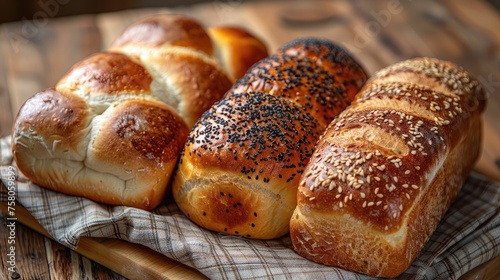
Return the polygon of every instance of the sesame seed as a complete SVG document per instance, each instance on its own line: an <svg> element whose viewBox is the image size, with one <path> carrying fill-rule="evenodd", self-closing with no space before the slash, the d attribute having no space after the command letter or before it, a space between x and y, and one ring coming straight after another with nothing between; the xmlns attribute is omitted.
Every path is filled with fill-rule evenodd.
<svg viewBox="0 0 500 280"><path fill-rule="evenodd" d="M317 198L315 197L310 197L309 200L311 201Z"/></svg>
<svg viewBox="0 0 500 280"><path fill-rule="evenodd" d="M393 178L394 182L396 182L397 184L398 180L398 179L395 175Z"/></svg>
<svg viewBox="0 0 500 280"><path fill-rule="evenodd" d="M366 196L364 192L361 192L360 194L361 198L365 198Z"/></svg>
<svg viewBox="0 0 500 280"><path fill-rule="evenodd" d="M414 189L419 189L419 186L413 184L410 186Z"/></svg>
<svg viewBox="0 0 500 280"><path fill-rule="evenodd" d="M406 175L410 174L410 170L406 170L404 174Z"/></svg>
<svg viewBox="0 0 500 280"><path fill-rule="evenodd" d="M406 199L410 199L410 195L407 193L405 193L405 196L408 198Z"/></svg>
<svg viewBox="0 0 500 280"><path fill-rule="evenodd" d="M365 208L367 204L367 203L365 200L362 205L363 208Z"/></svg>
<svg viewBox="0 0 500 280"><path fill-rule="evenodd" d="M377 170L378 168L381 172L382 171L385 169L385 165L380 165L382 166L377 166Z"/></svg>
<svg viewBox="0 0 500 280"><path fill-rule="evenodd" d="M376 206L380 206L382 203L382 201L377 201Z"/></svg>
<svg viewBox="0 0 500 280"><path fill-rule="evenodd" d="M368 202L367 206L369 206L369 207L374 205L374 202Z"/></svg>
<svg viewBox="0 0 500 280"><path fill-rule="evenodd" d="M377 176L376 176L373 178L377 181L378 181L382 180Z"/></svg>
<svg viewBox="0 0 500 280"><path fill-rule="evenodd" d="M403 184L402 187L404 188L408 188L410 186L407 184Z"/></svg>
<svg viewBox="0 0 500 280"><path fill-rule="evenodd" d="M395 218L397 217L397 213L395 213L397 212L393 213L392 217L393 215L393 218Z"/></svg>
<svg viewBox="0 0 500 280"><path fill-rule="evenodd" d="M359 171L359 175L364 177L365 176L364 171L361 167L357 170ZM362 183L361 181L360 183Z"/></svg>
<svg viewBox="0 0 500 280"><path fill-rule="evenodd" d="M377 194L379 190L378 186L376 189L375 187L374 193Z"/></svg>

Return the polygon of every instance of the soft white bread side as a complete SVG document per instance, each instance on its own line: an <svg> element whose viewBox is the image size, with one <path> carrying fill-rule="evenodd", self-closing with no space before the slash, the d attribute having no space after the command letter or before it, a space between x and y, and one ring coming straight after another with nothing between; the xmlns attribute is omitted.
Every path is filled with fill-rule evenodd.
<svg viewBox="0 0 500 280"><path fill-rule="evenodd" d="M148 17L129 26L117 40L109 51L92 55L75 64L55 86L33 96L20 109L13 128L12 147L14 158L20 170L33 182L50 189L71 195L81 196L100 202L115 205L125 205L149 210L155 208L163 199L167 191L180 153L186 141L189 129L210 106L222 97L232 84L227 74L212 55L214 47L210 37L199 23L187 17L166 14ZM251 53L239 53L250 61L256 61L261 58Z"/></svg>
<svg viewBox="0 0 500 280"><path fill-rule="evenodd" d="M402 62L377 72L367 83L356 97L354 102L332 122L318 142L316 150L302 177L298 193L298 203L290 223L290 231L295 250L301 255L316 262L339 267L373 276L394 277L405 271L417 256L459 191L463 182L478 156L481 142L481 114L485 107L485 95L478 82L469 73L452 63L429 58L418 58Z"/></svg>
<svg viewBox="0 0 500 280"><path fill-rule="evenodd" d="M143 67L122 54L103 53L94 55L74 66L54 89L49 89L38 94L27 100L20 110L13 128L12 144L14 158L19 168L30 180L39 185L63 193L86 197L96 201L114 205L125 205L145 209L152 209L162 201L179 155L186 140L189 130L183 119L172 108L153 96L150 88L151 78Z"/></svg>
<svg viewBox="0 0 500 280"><path fill-rule="evenodd" d="M326 126L322 114L328 114L326 118L331 118L346 107L367 78L362 68L343 50L328 41L312 39L300 39L290 44L286 48L309 49L312 56L287 55L282 49L276 54L257 63L235 85L225 96L203 115L192 130L180 159L172 187L174 197L181 210L194 222L205 228L222 233L258 239L270 239L282 236L289 231L289 221L296 204L296 195L299 179L314 149L314 145ZM359 86L351 91L345 90L344 84L352 81ZM335 70L327 71L323 68L324 64L335 65ZM349 79L338 78L340 72L344 73Z"/></svg>

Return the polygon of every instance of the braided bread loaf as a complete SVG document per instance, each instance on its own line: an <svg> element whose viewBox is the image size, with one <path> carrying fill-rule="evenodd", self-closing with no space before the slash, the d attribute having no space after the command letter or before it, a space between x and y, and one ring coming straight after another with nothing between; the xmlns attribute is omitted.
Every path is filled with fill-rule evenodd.
<svg viewBox="0 0 500 280"><path fill-rule="evenodd" d="M213 54L218 39L212 39L199 23L192 19L178 15L158 15L148 17L133 24L115 41L109 51L95 54L74 65L64 77L54 87L38 93L24 103L18 114L13 128L12 145L14 158L20 170L32 181L44 187L71 195L82 196L96 201L114 205L125 205L151 210L162 201L177 161L190 129L201 115L231 87L233 81L228 77L238 75L238 71L224 70ZM226 59L234 59L233 64L241 63L239 67L246 68L268 54L265 47L259 40L245 31L240 31L246 34L247 43L239 43L247 46L248 52L228 52ZM222 42L220 48L227 48L228 40ZM220 27L218 31L224 34L224 27ZM231 37L231 32L224 36Z"/></svg>
<svg viewBox="0 0 500 280"><path fill-rule="evenodd" d="M203 115L191 132L179 162L172 188L174 197L181 210L198 225L222 233L260 239L269 239L281 236L288 232L290 218L296 203L299 178L313 151L315 143L329 122L348 105L367 78L362 68L346 52L329 41L312 39L300 39L286 45L275 54L257 63L233 87L225 96Z"/></svg>
<svg viewBox="0 0 500 280"><path fill-rule="evenodd" d="M356 97L352 104L335 119L318 142L315 152L302 177L298 193L298 204L290 223L290 232L295 249L300 255L320 263L341 267L374 276L394 277L405 271L416 257L434 230L455 197L478 156L481 142L481 114L485 107L485 96L477 80L464 70L452 63L428 58L416 58L399 63L378 72L371 78Z"/></svg>

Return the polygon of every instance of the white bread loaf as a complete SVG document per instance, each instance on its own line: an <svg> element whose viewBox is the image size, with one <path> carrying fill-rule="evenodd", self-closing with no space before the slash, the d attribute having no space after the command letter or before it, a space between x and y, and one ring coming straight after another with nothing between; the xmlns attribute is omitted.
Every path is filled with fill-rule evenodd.
<svg viewBox="0 0 500 280"><path fill-rule="evenodd" d="M296 251L301 255L316 262L339 267L373 276L394 277L405 271L417 256L456 196L479 154L481 139L481 114L485 107L485 95L477 80L464 70L452 63L429 58L415 58L391 66L376 73L366 84L349 107L334 120L318 142L317 148L303 174L298 192L298 203L290 223L290 233Z"/></svg>
<svg viewBox="0 0 500 280"><path fill-rule="evenodd" d="M180 159L172 187L174 197L181 210L193 221L202 227L222 233L258 239L272 239L286 234L289 229L289 221L296 204L296 194L300 176L314 149L314 145L328 123L349 104L367 78L361 66L341 48L326 40L310 39L300 39L286 45L275 54L258 62L233 87L225 96L203 115L192 130Z"/></svg>
<svg viewBox="0 0 500 280"><path fill-rule="evenodd" d="M170 14L168 15L161 14L147 17L132 24L111 44L110 52L120 52L139 59L153 77L152 90L165 102L174 108L186 121L190 129L201 115L226 92L233 83L235 79L239 79L254 63L267 56L267 49L263 42L252 34L240 27L218 26L205 28L194 19L181 15Z"/></svg>
<svg viewBox="0 0 500 280"><path fill-rule="evenodd" d="M232 83L227 73L212 54L216 43L196 20L182 16L165 14L147 17L129 26L108 51L92 55L74 65L55 87L41 92L28 99L19 111L13 128L12 147L14 158L21 172L38 185L70 195L82 196L100 202L115 205L125 205L149 210L154 208L163 200L180 153L185 143L189 130L200 116L230 88ZM262 54L255 52L237 54L246 58L247 67L261 58Z"/></svg>

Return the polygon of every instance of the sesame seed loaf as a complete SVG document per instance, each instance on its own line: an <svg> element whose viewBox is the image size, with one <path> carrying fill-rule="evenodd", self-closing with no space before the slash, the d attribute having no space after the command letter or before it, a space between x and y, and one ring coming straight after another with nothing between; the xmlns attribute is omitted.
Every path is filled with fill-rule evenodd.
<svg viewBox="0 0 500 280"><path fill-rule="evenodd" d="M478 156L481 142L481 115L485 107L485 95L477 80L464 70L452 63L429 58L415 58L391 66L376 73L365 85L350 106L339 115L329 126L318 142L317 147L301 178L298 194L298 203L290 223L290 233L295 250L301 255L314 261L374 276L395 277L406 270L419 253L459 191L462 184Z"/></svg>
<svg viewBox="0 0 500 280"><path fill-rule="evenodd" d="M315 143L330 121L347 106L367 79L365 72L346 52L329 41L312 39L300 39L289 44L275 54L257 63L233 87L224 97L202 116L189 135L172 184L173 195L179 207L192 221L205 228L222 233L258 239L272 239L288 233L290 217L296 205L297 191L300 176L313 152ZM291 49L296 49L293 54L287 54Z"/></svg>

